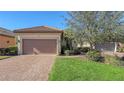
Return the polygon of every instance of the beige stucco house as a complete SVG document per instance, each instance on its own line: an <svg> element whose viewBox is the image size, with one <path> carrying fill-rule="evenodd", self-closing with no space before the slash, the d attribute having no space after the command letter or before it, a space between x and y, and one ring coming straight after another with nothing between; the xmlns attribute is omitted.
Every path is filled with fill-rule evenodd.
<svg viewBox="0 0 124 93"><path fill-rule="evenodd" d="M63 32L63 31L58 29L46 26L36 26L38 27L27 28L14 30L15 36L16 34L17 42L18 50L18 54L59 54L61 51L61 36Z"/></svg>

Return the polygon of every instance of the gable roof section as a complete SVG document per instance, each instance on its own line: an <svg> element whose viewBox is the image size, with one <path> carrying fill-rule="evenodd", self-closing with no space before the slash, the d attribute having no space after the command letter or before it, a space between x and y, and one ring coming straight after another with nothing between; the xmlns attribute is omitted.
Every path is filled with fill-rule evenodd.
<svg viewBox="0 0 124 93"><path fill-rule="evenodd" d="M56 28L45 26L36 26L38 27L27 28L14 30L14 33L62 33L63 31Z"/></svg>
<svg viewBox="0 0 124 93"><path fill-rule="evenodd" d="M0 35L8 36L13 37L15 36L13 32L7 29L0 27Z"/></svg>

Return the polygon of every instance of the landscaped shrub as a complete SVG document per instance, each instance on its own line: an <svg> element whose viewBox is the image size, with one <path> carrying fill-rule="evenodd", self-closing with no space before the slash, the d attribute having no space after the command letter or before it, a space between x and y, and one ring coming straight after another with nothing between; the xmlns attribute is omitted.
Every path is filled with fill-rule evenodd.
<svg viewBox="0 0 124 93"><path fill-rule="evenodd" d="M124 57L113 56L109 55L105 55L104 57L105 59L104 63L107 64L118 66L124 66Z"/></svg>
<svg viewBox="0 0 124 93"><path fill-rule="evenodd" d="M120 57L118 57L119 62L119 66L124 66L124 56Z"/></svg>
<svg viewBox="0 0 124 93"><path fill-rule="evenodd" d="M105 60L103 56L101 56L101 52L96 50L92 50L88 52L87 53L86 55L88 59L98 62L104 62L104 60Z"/></svg>
<svg viewBox="0 0 124 93"><path fill-rule="evenodd" d="M108 64L119 66L120 64L120 58L119 58L116 56L105 55L105 63Z"/></svg>
<svg viewBox="0 0 124 93"><path fill-rule="evenodd" d="M89 51L90 51L90 47L83 47L82 49L81 47L81 52L86 53Z"/></svg>
<svg viewBox="0 0 124 93"><path fill-rule="evenodd" d="M5 55L9 55L10 53L10 49L9 48L5 48L4 52L5 50Z"/></svg>
<svg viewBox="0 0 124 93"><path fill-rule="evenodd" d="M118 48L117 51L118 52L124 52L124 47L120 47L122 48Z"/></svg>
<svg viewBox="0 0 124 93"><path fill-rule="evenodd" d="M76 48L72 50L69 50L67 48L64 52L65 55L78 55L88 53L86 52L90 51L90 48L86 47L81 48L83 47L78 47L80 48Z"/></svg>
<svg viewBox="0 0 124 93"><path fill-rule="evenodd" d="M2 55L2 56L6 54L5 48L1 48L0 51L0 55Z"/></svg>
<svg viewBox="0 0 124 93"><path fill-rule="evenodd" d="M17 55L17 47L15 46L10 46L12 47L4 48L0 49L0 55Z"/></svg>
<svg viewBox="0 0 124 93"><path fill-rule="evenodd" d="M65 50L64 53L67 57L68 56L70 55L70 50Z"/></svg>
<svg viewBox="0 0 124 93"><path fill-rule="evenodd" d="M91 48L85 47L80 47L75 49L74 48L73 53L74 55L78 55L87 53L90 49Z"/></svg>
<svg viewBox="0 0 124 93"><path fill-rule="evenodd" d="M124 57L123 55L120 59L123 61L124 61Z"/></svg>
<svg viewBox="0 0 124 93"><path fill-rule="evenodd" d="M68 50L66 46L62 45L61 48L61 54L65 54L65 51Z"/></svg>
<svg viewBox="0 0 124 93"><path fill-rule="evenodd" d="M73 55L77 55L81 54L81 48L75 48L73 51Z"/></svg>
<svg viewBox="0 0 124 93"><path fill-rule="evenodd" d="M13 46L8 48L9 50L9 54L12 55L17 55L17 47L16 46Z"/></svg>

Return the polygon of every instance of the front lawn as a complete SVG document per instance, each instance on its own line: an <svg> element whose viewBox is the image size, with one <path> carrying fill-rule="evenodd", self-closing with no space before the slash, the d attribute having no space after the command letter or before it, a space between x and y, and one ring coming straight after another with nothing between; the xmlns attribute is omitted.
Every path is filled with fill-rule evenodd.
<svg viewBox="0 0 124 93"><path fill-rule="evenodd" d="M8 58L10 58L10 56L0 56L0 60Z"/></svg>
<svg viewBox="0 0 124 93"><path fill-rule="evenodd" d="M70 81L74 80L72 81L81 80L124 80L124 67L120 67L104 64L91 61L84 59L86 60L82 60L79 58L57 58L55 64L53 66L52 71L51 71L49 76L49 80L58 81Z"/></svg>

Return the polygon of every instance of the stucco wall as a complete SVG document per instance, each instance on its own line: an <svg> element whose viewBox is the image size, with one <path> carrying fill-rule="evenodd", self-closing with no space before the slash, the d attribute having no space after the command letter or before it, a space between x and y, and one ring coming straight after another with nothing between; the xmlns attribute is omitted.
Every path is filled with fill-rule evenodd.
<svg viewBox="0 0 124 93"><path fill-rule="evenodd" d="M4 36L6 35L0 35L0 48L6 48L10 46L16 45L16 42L14 37Z"/></svg>
<svg viewBox="0 0 124 93"><path fill-rule="evenodd" d="M22 54L23 53L22 44L22 40L25 39L57 39L57 53L58 55L61 51L61 33L16 33L17 42L18 46L18 54Z"/></svg>

